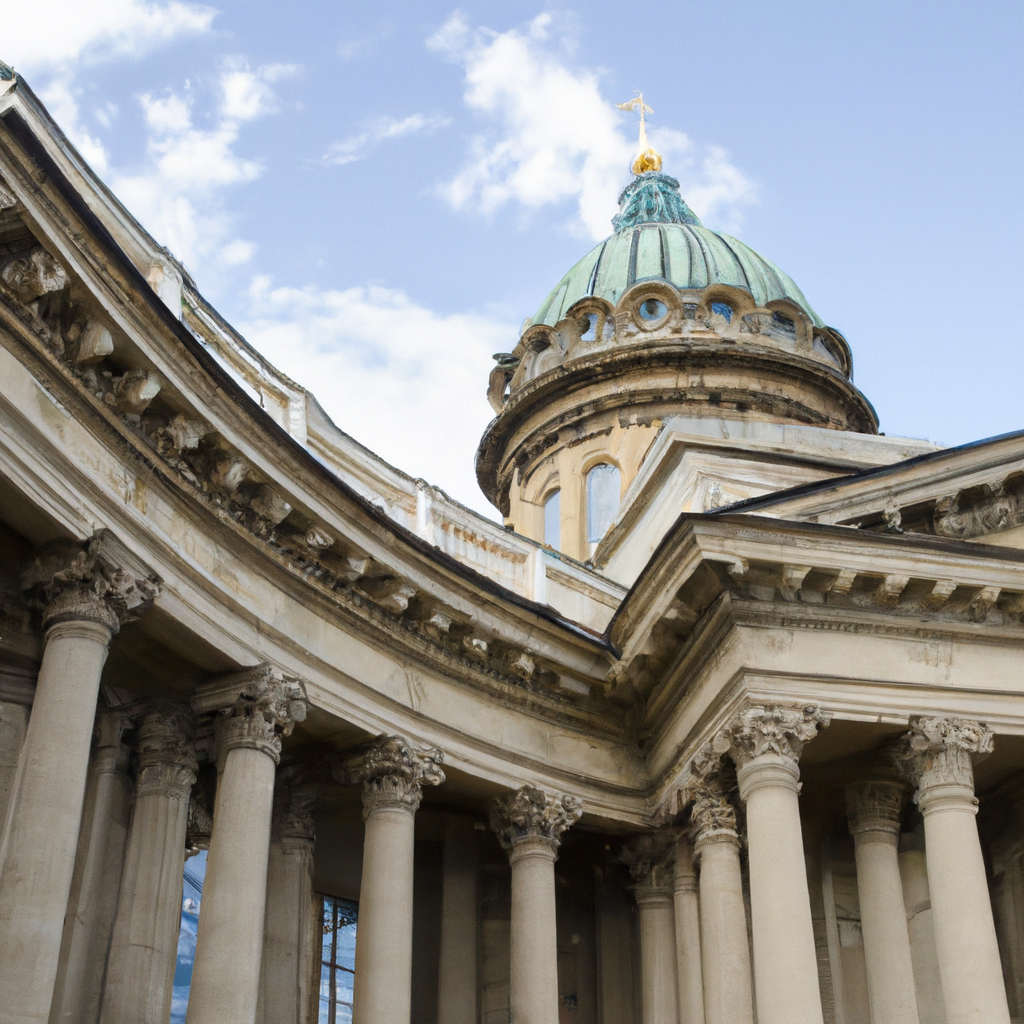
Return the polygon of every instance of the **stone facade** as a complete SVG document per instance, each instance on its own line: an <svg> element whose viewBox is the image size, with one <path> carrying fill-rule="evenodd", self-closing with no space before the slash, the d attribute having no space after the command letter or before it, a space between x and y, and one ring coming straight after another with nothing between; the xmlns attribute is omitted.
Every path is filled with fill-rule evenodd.
<svg viewBox="0 0 1024 1024"><path fill-rule="evenodd" d="M615 233L559 285L491 375L488 394L497 415L480 445L479 476L508 529L476 515L368 453L330 423L312 396L261 360L82 163L31 92L12 74L0 87L0 1024L169 1024L175 1004L184 875L202 850L206 861L191 976L187 1024L310 1024L318 1019L380 1024L1000 1024L1024 1019L1024 723L1019 665L1024 639L1024 434L950 450L878 434L873 410L852 383L850 348L777 267L701 226L667 175L644 170L626 190ZM595 538L589 473L605 465L618 490ZM356 934L350 962L324 946L324 906ZM545 502L559 491L559 551L545 545Z"/></svg>

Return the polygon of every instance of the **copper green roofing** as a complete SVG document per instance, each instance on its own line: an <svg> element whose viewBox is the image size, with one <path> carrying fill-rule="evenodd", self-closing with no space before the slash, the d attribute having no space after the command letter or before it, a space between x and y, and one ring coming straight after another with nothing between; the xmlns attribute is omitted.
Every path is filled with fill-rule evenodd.
<svg viewBox="0 0 1024 1024"><path fill-rule="evenodd" d="M773 300L788 299L806 311L816 325L824 326L794 281L774 264L735 238L703 227L679 194L679 182L669 176L656 172L637 176L620 197L620 212L613 221L616 233L593 249L570 270L549 295L532 320L552 326L564 317L569 308L586 296L599 296L614 306L625 291L639 281L664 280L681 289L702 289L712 284L723 284L746 290L760 307Z"/></svg>

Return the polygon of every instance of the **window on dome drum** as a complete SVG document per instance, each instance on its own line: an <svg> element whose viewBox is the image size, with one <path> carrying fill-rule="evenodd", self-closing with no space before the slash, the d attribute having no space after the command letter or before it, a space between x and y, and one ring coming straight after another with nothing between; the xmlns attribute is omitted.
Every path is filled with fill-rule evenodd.
<svg viewBox="0 0 1024 1024"><path fill-rule="evenodd" d="M597 339L598 317L596 313L588 313L579 319L579 328L582 341L593 341Z"/></svg>
<svg viewBox="0 0 1024 1024"><path fill-rule="evenodd" d="M640 303L639 310L640 317L649 322L654 322L663 318L667 312L667 306L663 301L653 298L649 298Z"/></svg>
<svg viewBox="0 0 1024 1024"><path fill-rule="evenodd" d="M772 317L772 327L776 330L791 338L795 338L796 332L796 325L794 320L779 313L775 312Z"/></svg>
<svg viewBox="0 0 1024 1024"><path fill-rule="evenodd" d="M621 475L618 467L605 463L594 466L587 475L587 535L589 544L593 547L601 540L614 519L620 504Z"/></svg>
<svg viewBox="0 0 1024 1024"><path fill-rule="evenodd" d="M544 544L555 550L560 550L560 490L555 490L549 494L544 503Z"/></svg>
<svg viewBox="0 0 1024 1024"><path fill-rule="evenodd" d="M353 991L358 904L352 901L323 896L321 971L318 1024L352 1024Z"/></svg>
<svg viewBox="0 0 1024 1024"><path fill-rule="evenodd" d="M711 306L712 313L718 314L724 317L730 323L733 315L733 309L729 304L721 302L713 302Z"/></svg>

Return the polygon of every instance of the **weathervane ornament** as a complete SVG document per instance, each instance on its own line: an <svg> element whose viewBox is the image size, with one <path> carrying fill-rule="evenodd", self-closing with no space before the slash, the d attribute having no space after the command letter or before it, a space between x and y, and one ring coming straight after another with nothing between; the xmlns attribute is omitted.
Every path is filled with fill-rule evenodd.
<svg viewBox="0 0 1024 1024"><path fill-rule="evenodd" d="M653 114L653 109L644 103L642 92L638 92L633 99L616 105L619 110L638 110L640 115L639 140L639 152L631 166L632 172L637 175L653 171L660 171L662 166L662 156L649 146L646 131L645 114Z"/></svg>

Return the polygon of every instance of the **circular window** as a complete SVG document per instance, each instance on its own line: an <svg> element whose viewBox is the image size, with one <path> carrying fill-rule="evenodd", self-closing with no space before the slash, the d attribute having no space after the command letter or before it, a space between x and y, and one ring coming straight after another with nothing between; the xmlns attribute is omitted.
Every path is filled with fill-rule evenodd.
<svg viewBox="0 0 1024 1024"><path fill-rule="evenodd" d="M649 298L642 301L639 307L639 313L642 319L648 322L654 322L663 318L667 313L667 305L661 300L654 298Z"/></svg>

